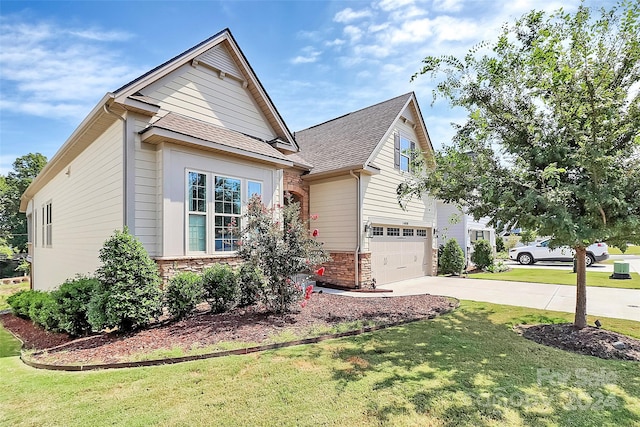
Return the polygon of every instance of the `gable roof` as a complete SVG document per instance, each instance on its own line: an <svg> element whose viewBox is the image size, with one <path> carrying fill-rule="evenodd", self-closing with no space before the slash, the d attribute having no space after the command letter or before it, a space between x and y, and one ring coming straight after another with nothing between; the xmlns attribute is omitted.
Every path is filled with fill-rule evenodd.
<svg viewBox="0 0 640 427"><path fill-rule="evenodd" d="M103 132L117 120L118 116L128 110L151 116L155 115L160 107L151 100L140 94L140 90L184 65L198 60L198 56L221 44L226 47L233 60L234 71L239 72L244 83L272 128L278 136L275 141L263 142L290 152L298 151L298 147L293 136L241 50L232 35L229 29L225 29L151 70L114 91L106 94L83 120L24 192L21 198L20 211L25 212L29 201L43 186L59 173Z"/></svg>
<svg viewBox="0 0 640 427"><path fill-rule="evenodd" d="M301 156L314 166L309 175L319 175L333 172L376 167L369 163L372 159L374 154L387 135L395 122L410 103L414 101L419 121L429 147L431 146L415 97L414 93L410 92L377 104L355 111L295 133L295 137L299 147Z"/></svg>

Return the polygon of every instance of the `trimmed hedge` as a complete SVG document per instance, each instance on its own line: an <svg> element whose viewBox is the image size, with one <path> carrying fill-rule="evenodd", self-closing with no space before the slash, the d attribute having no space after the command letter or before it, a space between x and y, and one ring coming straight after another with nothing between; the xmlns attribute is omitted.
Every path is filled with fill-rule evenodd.
<svg viewBox="0 0 640 427"><path fill-rule="evenodd" d="M166 290L165 297L166 304L169 312L172 316L178 319L184 318L190 314L200 302L204 301L204 290L202 276L192 272L181 272L172 278L169 283Z"/></svg>
<svg viewBox="0 0 640 427"><path fill-rule="evenodd" d="M73 336L81 336L89 334L92 329L88 319L88 307L93 293L100 283L96 278L78 276L72 280L68 280L60 286L58 290L52 292L52 297L57 306L58 326L59 329Z"/></svg>
<svg viewBox="0 0 640 427"><path fill-rule="evenodd" d="M213 312L218 313L229 311L239 304L241 293L237 276L233 269L229 265L218 263L208 268L203 271L203 278L204 294L205 298L210 305Z"/></svg>

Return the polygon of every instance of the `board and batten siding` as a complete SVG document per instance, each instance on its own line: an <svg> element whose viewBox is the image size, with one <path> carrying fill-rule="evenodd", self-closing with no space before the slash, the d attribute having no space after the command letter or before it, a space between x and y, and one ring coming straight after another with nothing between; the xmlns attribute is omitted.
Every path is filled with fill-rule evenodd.
<svg viewBox="0 0 640 427"><path fill-rule="evenodd" d="M436 219L436 211L435 200L426 194L422 199L411 199L404 210L399 206L396 195L396 191L399 184L405 181L407 174L394 168L394 135L397 131L407 136L413 141L417 141L417 137L413 128L399 120L371 163L380 169L380 173L369 177L363 176L363 222L373 218L376 223L384 223L384 219L393 224L400 224L408 221L410 226L432 227Z"/></svg>
<svg viewBox="0 0 640 427"><path fill-rule="evenodd" d="M351 177L310 183L310 214L318 214L318 218L309 225L314 229L319 229L319 236L318 240L324 243L324 249L331 251L354 251L358 243L356 235L357 231L357 208L356 179Z"/></svg>
<svg viewBox="0 0 640 427"><path fill-rule="evenodd" d="M266 140L272 140L277 136L260 110L248 89L244 87L241 81L228 76L221 78L218 72L203 65L184 65L141 91L147 97L153 99L164 111L173 112L199 120Z"/></svg>
<svg viewBox="0 0 640 427"><path fill-rule="evenodd" d="M33 248L33 280L34 288L40 290L50 290L58 287L66 280L74 277L78 274L93 274L100 264L98 257L100 249L108 238L118 229L123 229L123 188L122 121L117 121L71 162L69 166L46 184L32 199L33 210L37 212L37 223L33 231L37 233L36 244ZM42 209L49 201L52 205L52 247L43 247L42 228Z"/></svg>
<svg viewBox="0 0 640 427"><path fill-rule="evenodd" d="M161 254L161 229L160 225L162 218L162 210L158 208L161 204L159 177L161 173L161 167L158 163L158 155L157 146L141 142L138 134L149 122L142 120L135 120L136 137L135 142L135 194L134 199L135 207L134 234L143 244L150 256L156 256Z"/></svg>
<svg viewBox="0 0 640 427"><path fill-rule="evenodd" d="M197 150L165 143L161 151L163 168L162 175L162 215L163 220L162 241L162 253L158 256L169 257L189 256L186 249L186 222L187 172L192 171L210 174L211 178L207 184L207 199L210 203L213 196L213 176L217 175L226 177L242 179L244 184L248 180L262 182L263 203L269 207L282 202L280 196L283 187L281 170L262 163L256 163L209 152L205 153ZM213 213L209 208L208 228L209 240L212 234ZM246 192L242 192L243 214L248 200ZM229 255L229 252L219 252L215 254Z"/></svg>

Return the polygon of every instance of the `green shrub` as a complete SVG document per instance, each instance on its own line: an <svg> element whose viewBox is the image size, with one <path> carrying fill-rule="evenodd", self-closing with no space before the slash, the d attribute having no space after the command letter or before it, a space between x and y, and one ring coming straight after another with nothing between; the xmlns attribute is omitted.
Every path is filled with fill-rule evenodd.
<svg viewBox="0 0 640 427"><path fill-rule="evenodd" d="M58 290L52 292L52 298L57 303L58 317L58 326L60 330L74 336L80 336L89 334L92 328L88 318L88 309L93 293L99 286L99 281L95 278L79 276L72 280L68 280L60 286Z"/></svg>
<svg viewBox="0 0 640 427"><path fill-rule="evenodd" d="M203 271L203 277L204 297L210 305L213 312L218 313L228 311L237 306L239 302L241 294L237 276L233 269L228 264L217 263Z"/></svg>
<svg viewBox="0 0 640 427"><path fill-rule="evenodd" d="M174 317L179 319L187 316L195 309L196 305L203 301L204 295L203 281L201 276L192 272L181 272L171 279L166 289L165 298L169 313Z"/></svg>
<svg viewBox="0 0 640 427"><path fill-rule="evenodd" d="M239 306L243 307L252 305L258 302L263 294L265 289L264 286L264 276L258 267L256 267L249 263L243 263L240 267L238 273L238 280L240 285L241 291Z"/></svg>
<svg viewBox="0 0 640 427"><path fill-rule="evenodd" d="M506 249L504 239L500 236L496 236L496 252L500 253L501 252L506 252Z"/></svg>
<svg viewBox="0 0 640 427"><path fill-rule="evenodd" d="M438 248L438 255L437 264L438 272L442 272L442 259L444 251L444 245L442 244L440 244Z"/></svg>
<svg viewBox="0 0 640 427"><path fill-rule="evenodd" d="M28 290L22 290L12 295L7 298L7 302L11 308L14 315L24 318L29 319L29 310L34 299L39 298L40 291Z"/></svg>
<svg viewBox="0 0 640 427"><path fill-rule="evenodd" d="M98 331L107 328L117 328L121 331L128 331L147 326L153 319L157 319L162 312L162 294L157 265L148 255L141 242L129 233L127 227L122 231L118 231L106 241L100 251L99 258L102 264L95 273L99 283L91 299L89 307L89 321L93 329Z"/></svg>
<svg viewBox="0 0 640 427"><path fill-rule="evenodd" d="M475 241L474 247L474 251L471 255L471 260L475 265L478 268L483 270L492 265L494 260L493 254L493 250L489 241L482 239Z"/></svg>
<svg viewBox="0 0 640 427"><path fill-rule="evenodd" d="M452 274L459 275L462 271L465 265L464 254L456 239L449 239L446 243L443 249L441 266L442 270L442 274Z"/></svg>
<svg viewBox="0 0 640 427"><path fill-rule="evenodd" d="M47 330L56 331L58 330L58 307L50 292L38 292L31 302L29 309L29 318L35 323Z"/></svg>

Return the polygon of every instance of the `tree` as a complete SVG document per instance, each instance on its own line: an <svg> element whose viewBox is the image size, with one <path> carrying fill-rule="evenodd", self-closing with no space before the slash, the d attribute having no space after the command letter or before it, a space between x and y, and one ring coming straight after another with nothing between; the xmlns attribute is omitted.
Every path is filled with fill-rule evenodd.
<svg viewBox="0 0 640 427"><path fill-rule="evenodd" d="M39 153L32 153L19 157L13 162L13 171L9 172L6 177L0 175L0 237L6 239L9 245L22 252L26 251L27 235L27 229L26 216L19 212L20 203L20 199L23 193L33 180L47 163L47 158L43 155Z"/></svg>
<svg viewBox="0 0 640 427"><path fill-rule="evenodd" d="M640 103L638 83L640 79L640 6L638 2L623 1L610 10L600 9L598 14L581 5L573 15L560 10L550 15L536 11L528 13L511 25L505 25L497 41L476 46L461 60L450 56L426 57L422 70L414 75L443 76L434 90L434 100L441 95L455 107L463 107L469 112L466 123L458 127L453 143L436 154L437 169L432 173L414 177L398 187L400 201L430 191L441 200L461 202L474 217L490 216L494 225L499 222L537 231L539 235L553 236L550 246L568 245L575 249L577 260L577 298L574 325L578 328L586 327L586 247L593 242L605 240L617 246L640 241Z"/></svg>
<svg viewBox="0 0 640 427"><path fill-rule="evenodd" d="M449 274L460 275L465 266L464 252L458 243L455 238L450 238L445 244L442 251L440 266L442 270L438 273L445 274Z"/></svg>
<svg viewBox="0 0 640 427"><path fill-rule="evenodd" d="M527 245L531 242L535 241L537 234L535 230L524 230L521 232L522 244Z"/></svg>

